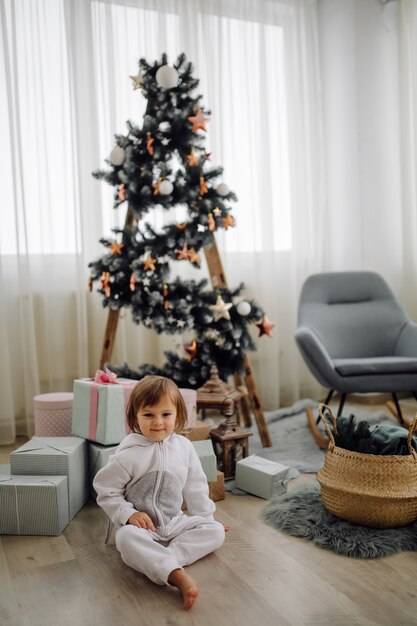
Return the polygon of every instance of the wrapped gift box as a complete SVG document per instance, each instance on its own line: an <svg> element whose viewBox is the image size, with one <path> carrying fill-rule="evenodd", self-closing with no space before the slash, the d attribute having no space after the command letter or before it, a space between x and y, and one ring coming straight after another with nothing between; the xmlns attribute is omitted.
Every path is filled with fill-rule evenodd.
<svg viewBox="0 0 417 626"><path fill-rule="evenodd" d="M37 535L56 536L60 534L69 523L68 490L66 476L13 476L5 474L0 474L0 535Z"/></svg>
<svg viewBox="0 0 417 626"><path fill-rule="evenodd" d="M34 413L35 435L43 437L50 436L56 437L63 436L71 436L73 392L58 392L38 395L34 397L33 401L34 405Z"/></svg>
<svg viewBox="0 0 417 626"><path fill-rule="evenodd" d="M138 381L126 379L117 379L118 383L110 384L95 383L93 379L80 379L74 381L74 394L72 418L72 434L105 445L116 445L130 432L126 419L126 407L130 394Z"/></svg>
<svg viewBox="0 0 417 626"><path fill-rule="evenodd" d="M10 453L10 466L12 476L20 475L55 476L67 476L69 520L73 519L85 503L88 497L87 456L87 441L78 437L33 437L32 439L17 449Z"/></svg>
<svg viewBox="0 0 417 626"><path fill-rule="evenodd" d="M192 441L197 441L210 439L210 427L200 420L196 420L194 427L189 431L181 433L183 435L187 438Z"/></svg>
<svg viewBox="0 0 417 626"><path fill-rule="evenodd" d="M204 471L207 477L209 483L217 480L217 466L216 457L211 439L207 440L197 441L191 441L198 455Z"/></svg>
<svg viewBox="0 0 417 626"><path fill-rule="evenodd" d="M88 442L88 462L89 484L89 491L91 499L96 499L97 494L93 486L93 481L96 474L99 470L106 465L110 457L117 448L117 445L111 446L106 446L93 442Z"/></svg>
<svg viewBox="0 0 417 626"><path fill-rule="evenodd" d="M286 491L286 477L289 471L289 467L253 454L236 462L236 468L235 487L265 499L270 499L273 495L277 495Z"/></svg>

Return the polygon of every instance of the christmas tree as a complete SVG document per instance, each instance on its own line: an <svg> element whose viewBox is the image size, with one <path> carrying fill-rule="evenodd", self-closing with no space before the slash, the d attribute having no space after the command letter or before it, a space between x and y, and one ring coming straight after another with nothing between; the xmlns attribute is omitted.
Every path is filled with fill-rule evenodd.
<svg viewBox="0 0 417 626"><path fill-rule="evenodd" d="M161 333L190 335L188 342L183 344L182 354L166 352L166 362L161 368L151 364L141 364L135 372L126 364L120 366L108 365L111 370L122 376L139 379L148 374L160 374L171 378L181 387L199 388L210 376L210 366L215 363L224 381L232 374L244 372L244 354L256 348L248 327L256 322L260 335L270 335L273 327L264 312L254 301L242 298L243 284L234 289L225 288L211 289L206 278L199 281L171 278L174 262L189 263L200 269L202 250L213 245L215 231L220 228L227 229L235 226L235 219L231 212L231 203L238 199L222 180L223 168L212 166L204 145L210 113L201 103L202 95L192 95L199 82L193 75L193 66L182 53L173 66L168 65L167 55L163 54L160 60L151 65L144 59L139 60L139 74L131 77L134 89L140 89L147 101L142 127L127 121L128 134L115 136L115 145L107 162L108 169L96 171L93 175L114 187L114 209L128 205L124 229L113 229L114 237L99 239L107 250L101 258L89 264L91 271L89 282L90 292L96 280L98 290L103 297L103 306L115 309L130 308L134 322ZM183 222L174 221L157 230L146 218L151 211L162 208L168 211L178 207L185 207L187 216Z"/></svg>

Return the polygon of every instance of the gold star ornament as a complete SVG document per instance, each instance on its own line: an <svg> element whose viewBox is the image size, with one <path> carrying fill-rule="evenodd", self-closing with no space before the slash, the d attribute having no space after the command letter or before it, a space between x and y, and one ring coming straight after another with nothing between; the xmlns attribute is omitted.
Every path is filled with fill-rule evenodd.
<svg viewBox="0 0 417 626"><path fill-rule="evenodd" d="M210 305L208 308L213 312L214 316L214 320L217 321L223 318L227 320L231 320L229 310L233 305L232 303L225 303L220 295L218 295L217 300L215 305Z"/></svg>
<svg viewBox="0 0 417 626"><path fill-rule="evenodd" d="M157 262L157 260L152 258L152 256L150 255L143 261L143 265L144 271L155 271L155 265Z"/></svg>
<svg viewBox="0 0 417 626"><path fill-rule="evenodd" d="M117 254L121 255L121 250L124 246L123 242L119 244L117 241L115 241L108 247L110 247L111 253L112 255Z"/></svg>
<svg viewBox="0 0 417 626"><path fill-rule="evenodd" d="M194 116L190 116L186 119L191 122L192 126L192 132L196 132L199 129L206 131L206 124L209 120L209 118L205 118L202 109L198 109L195 115Z"/></svg>
<svg viewBox="0 0 417 626"><path fill-rule="evenodd" d="M258 322L256 324L259 330L259 337L260 337L265 334L266 335L270 337L272 337L272 329L277 325L270 321L267 315L265 314L262 319Z"/></svg>
<svg viewBox="0 0 417 626"><path fill-rule="evenodd" d="M129 76L129 77L132 81L133 85L133 89L135 90L139 89L142 85L144 80L143 76L140 74L139 74L135 76Z"/></svg>

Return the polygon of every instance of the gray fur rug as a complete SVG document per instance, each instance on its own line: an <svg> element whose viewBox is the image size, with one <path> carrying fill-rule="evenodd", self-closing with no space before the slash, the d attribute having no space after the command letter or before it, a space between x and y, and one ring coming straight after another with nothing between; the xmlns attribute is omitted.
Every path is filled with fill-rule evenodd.
<svg viewBox="0 0 417 626"><path fill-rule="evenodd" d="M305 410L308 406L312 408L317 416L317 401L306 399L296 403L291 407L265 413L265 418L273 446L269 448L263 448L260 439L256 424L255 422L249 429L253 434L249 439L249 452L289 466L292 470L291 479L300 472L305 473L315 473L322 467L325 452L319 449L312 436L307 421ZM347 417L353 412L358 420L366 420L371 424L391 422L398 424L397 420L381 412L376 412L369 408L351 410L348 406L342 414Z"/></svg>
<svg viewBox="0 0 417 626"><path fill-rule="evenodd" d="M327 512L322 503L320 495L320 487L316 480L312 480L287 493L270 500L262 512L263 519L270 525L287 534L309 540L321 547L329 549L339 554L351 557L362 558L373 558L391 555L403 551L417 551L417 522L405 527L393 529L376 529L355 525L340 519Z"/></svg>

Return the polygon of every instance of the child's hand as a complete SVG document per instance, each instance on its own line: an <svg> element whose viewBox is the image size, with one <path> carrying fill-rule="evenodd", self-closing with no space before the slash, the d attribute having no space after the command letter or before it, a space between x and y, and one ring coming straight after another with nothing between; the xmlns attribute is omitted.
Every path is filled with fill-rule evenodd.
<svg viewBox="0 0 417 626"><path fill-rule="evenodd" d="M149 515L143 512L135 512L128 520L128 524L134 525L139 528L148 529L155 532L155 527Z"/></svg>

